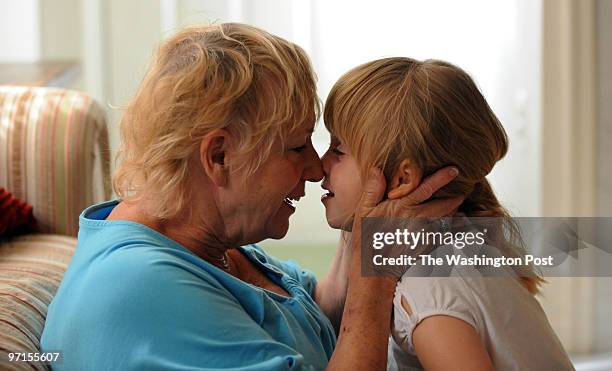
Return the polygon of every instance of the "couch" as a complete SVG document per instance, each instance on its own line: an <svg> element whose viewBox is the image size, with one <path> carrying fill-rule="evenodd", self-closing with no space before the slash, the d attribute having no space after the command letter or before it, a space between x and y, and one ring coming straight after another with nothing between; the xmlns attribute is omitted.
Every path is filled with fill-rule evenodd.
<svg viewBox="0 0 612 371"><path fill-rule="evenodd" d="M59 285L76 246L79 215L85 207L110 198L110 157L107 128L104 110L91 98L80 92L53 88L0 86L0 187L7 189L16 197L32 205L38 232L10 237L0 237L0 370L46 370L49 366L39 362L8 362L8 354L12 352L37 352L48 307Z"/></svg>

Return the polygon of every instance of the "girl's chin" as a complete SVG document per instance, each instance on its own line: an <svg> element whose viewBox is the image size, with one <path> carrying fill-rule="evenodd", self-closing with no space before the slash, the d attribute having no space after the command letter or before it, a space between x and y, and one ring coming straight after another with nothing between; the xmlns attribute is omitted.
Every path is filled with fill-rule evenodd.
<svg viewBox="0 0 612 371"><path fill-rule="evenodd" d="M352 229L354 218L352 215L351 218L344 223L341 227L340 229L344 231L351 232L352 232Z"/></svg>
<svg viewBox="0 0 612 371"><path fill-rule="evenodd" d="M330 228L335 229L341 229L341 226L334 223L335 222L330 222L328 219L328 224Z"/></svg>
<svg viewBox="0 0 612 371"><path fill-rule="evenodd" d="M343 217L345 218L327 218L328 225L333 229L341 230L351 232L352 230L353 220L353 216L349 217L351 218Z"/></svg>

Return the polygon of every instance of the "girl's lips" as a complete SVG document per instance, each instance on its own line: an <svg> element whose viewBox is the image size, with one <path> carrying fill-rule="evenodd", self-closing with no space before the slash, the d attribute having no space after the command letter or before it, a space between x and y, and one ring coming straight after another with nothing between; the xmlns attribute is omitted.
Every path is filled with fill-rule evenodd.
<svg viewBox="0 0 612 371"><path fill-rule="evenodd" d="M321 201L324 202L334 197L334 193L332 192L328 192L324 194L323 194L321 198Z"/></svg>

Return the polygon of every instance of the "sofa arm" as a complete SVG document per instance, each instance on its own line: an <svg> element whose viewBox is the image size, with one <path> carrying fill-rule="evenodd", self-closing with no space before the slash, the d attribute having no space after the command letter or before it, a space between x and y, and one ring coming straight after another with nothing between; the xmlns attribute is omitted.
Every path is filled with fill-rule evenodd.
<svg viewBox="0 0 612 371"><path fill-rule="evenodd" d="M53 88L0 86L0 187L4 187L16 197L32 205L41 232L76 236L78 229L78 216L86 207L110 198L110 156L107 129L104 110L90 97L80 92Z"/></svg>

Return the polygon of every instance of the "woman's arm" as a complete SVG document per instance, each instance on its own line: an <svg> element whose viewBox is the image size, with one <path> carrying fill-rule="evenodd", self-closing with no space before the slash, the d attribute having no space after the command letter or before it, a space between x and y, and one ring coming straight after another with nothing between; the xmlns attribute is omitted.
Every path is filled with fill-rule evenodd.
<svg viewBox="0 0 612 371"><path fill-rule="evenodd" d="M317 283L315 294L315 300L325 315L329 318L338 336L346 298L348 285L348 278L350 269L351 257L351 232L342 231L341 235L337 244L336 253L332 262L331 268L324 278Z"/></svg>
<svg viewBox="0 0 612 371"><path fill-rule="evenodd" d="M494 370L489 354L475 330L471 325L460 319L443 315L436 315L427 318L417 325L413 332L413 342L418 358L425 370L432 371L455 370L459 371L466 370Z"/></svg>
<svg viewBox="0 0 612 371"><path fill-rule="evenodd" d="M361 273L360 234L360 223L355 223L353 227L354 237L351 244L352 256L349 272L349 281L346 302L344 307L338 341L327 370L378 370L386 368L388 339L390 330L391 312L392 303L397 279L385 277L363 277Z"/></svg>

